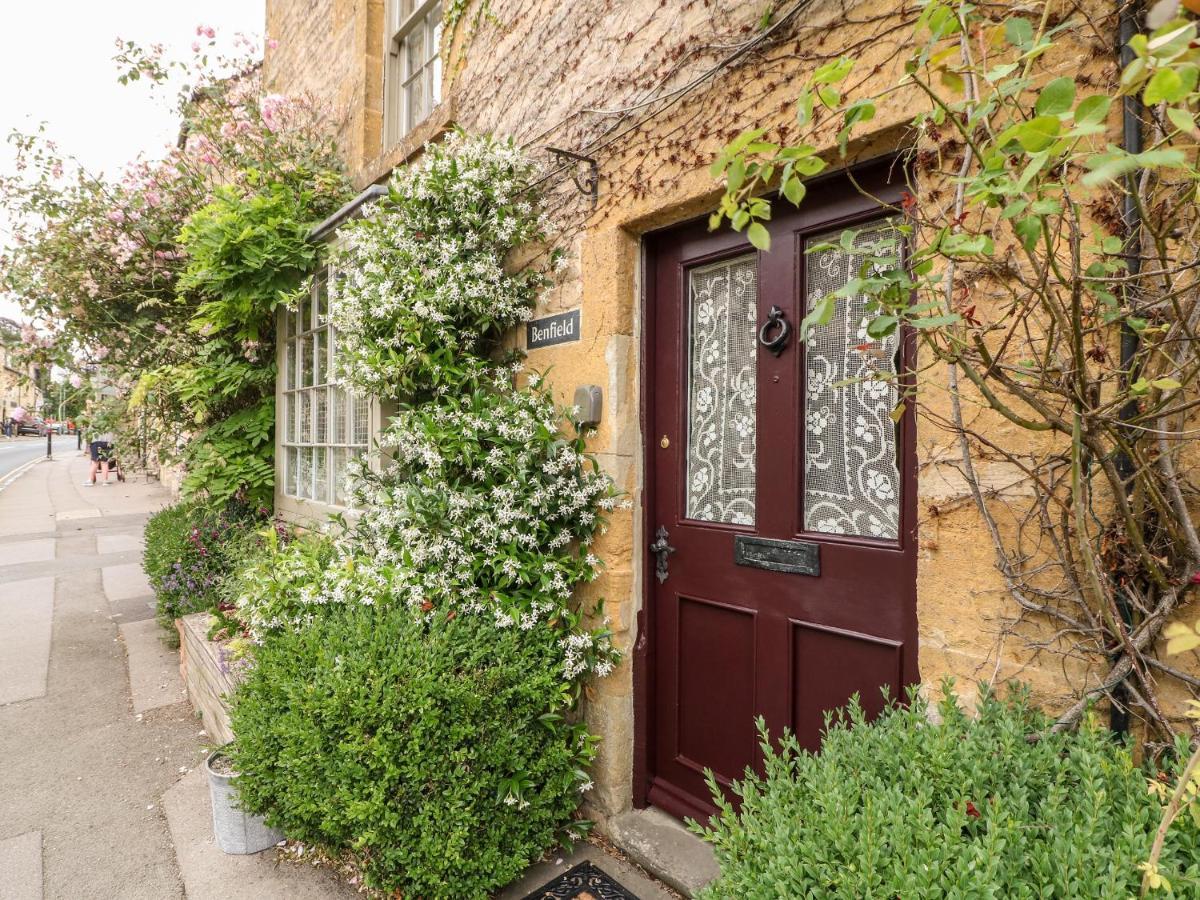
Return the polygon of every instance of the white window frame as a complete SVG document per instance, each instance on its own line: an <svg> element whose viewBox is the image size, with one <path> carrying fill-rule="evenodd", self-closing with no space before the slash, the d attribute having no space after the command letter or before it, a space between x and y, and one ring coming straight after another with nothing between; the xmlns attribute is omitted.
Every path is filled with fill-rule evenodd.
<svg viewBox="0 0 1200 900"><path fill-rule="evenodd" d="M384 145L386 149L399 142L434 110L441 101L441 87L442 75L440 45L442 33L442 0L387 0L384 61ZM411 66L409 50L418 36L422 39L423 52L417 66ZM412 87L417 83L422 84L425 103L418 109L413 102Z"/></svg>
<svg viewBox="0 0 1200 900"><path fill-rule="evenodd" d="M360 455L375 463L372 452L380 430L380 406L375 398L357 398L331 382L338 339L327 320L329 269L323 268L313 276L310 290L297 309L281 309L277 322L276 437L276 512L287 520L310 524L323 521L332 515L356 512L349 504L344 485L338 482L334 454ZM316 458L323 458L324 480L318 483ZM319 366L317 355L306 351L319 347L324 356L323 367ZM307 432L302 427L305 404L310 407ZM311 460L306 467L299 462L304 451L311 451ZM332 414L340 405L341 423L338 429ZM301 488L296 482L297 476L307 474L307 484ZM323 398L323 428L318 412Z"/></svg>

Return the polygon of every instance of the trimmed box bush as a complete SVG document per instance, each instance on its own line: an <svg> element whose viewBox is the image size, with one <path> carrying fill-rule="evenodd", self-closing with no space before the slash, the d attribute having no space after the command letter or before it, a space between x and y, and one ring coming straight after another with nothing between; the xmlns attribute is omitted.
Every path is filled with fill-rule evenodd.
<svg viewBox="0 0 1200 900"><path fill-rule="evenodd" d="M416 898L483 898L518 875L576 823L572 822L594 746L584 727L563 721L569 685L562 677L564 650L555 632L541 624L529 630L497 627L488 616L438 613L424 617L403 606L355 605L328 608L301 629L270 633L255 652L256 663L237 694L232 719L237 744L232 752L244 804L292 838L357 855L372 886Z"/></svg>
<svg viewBox="0 0 1200 900"><path fill-rule="evenodd" d="M739 811L710 782L720 810L707 827L691 826L713 845L722 874L702 896L743 900L812 897L1124 898L1136 895L1162 807L1147 785L1159 772L1135 765L1128 749L1095 721L1087 720L1078 732L1044 734L1050 720L1028 706L1027 691L1015 689L1006 699L984 692L976 720L963 712L952 698L939 704L940 722L929 722L927 702L915 697L909 707L893 707L869 725L856 701L828 730L819 756L801 750L791 734L766 749L765 776L750 774L734 788L742 803ZM1186 816L1170 832L1160 867L1182 897L1200 892L1200 830Z"/></svg>

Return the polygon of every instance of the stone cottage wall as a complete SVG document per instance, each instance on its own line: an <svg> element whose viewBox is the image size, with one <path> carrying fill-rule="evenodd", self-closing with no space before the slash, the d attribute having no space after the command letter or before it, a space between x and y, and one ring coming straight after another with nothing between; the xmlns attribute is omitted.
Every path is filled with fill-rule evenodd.
<svg viewBox="0 0 1200 900"><path fill-rule="evenodd" d="M268 0L268 31L281 45L266 57L265 77L272 90L313 90L339 108L344 153L360 187L379 180L448 124L514 137L547 165L551 215L570 264L541 302L538 314L582 307L582 341L530 352L529 365L552 370L551 381L564 403L578 384L598 384L604 389L604 419L591 447L635 502L633 510L615 513L599 550L608 572L586 592L603 597L626 660L615 674L589 689L588 718L604 739L592 802L599 816L621 813L631 805L634 750L631 656L642 599L641 446L639 419L640 235L712 210L718 192L707 168L719 147L750 126L766 126L772 139L795 137L794 102L798 86L815 67L843 54L861 57L847 90L874 93L899 84L915 2L814 0L766 35L758 26L765 4L728 0L493 0L477 28L470 11L451 37L446 57L446 101L420 132L397 148L380 148L381 0ZM932 423L946 412L944 391L934 390L918 425L920 540L918 579L919 667L926 685L951 675L964 683L1017 676L1033 682L1039 698L1051 706L1098 674L1080 663L1064 669L1059 657L1033 658L1026 645L1037 631L1008 635L1005 621L1016 612L995 567L995 553L959 472L957 440ZM925 101L912 90L893 90L878 111L872 132L851 148L864 159L919 140L930 152L919 176L917 202L946 204L956 155L932 136L910 134L904 127ZM555 167L548 145L587 154L599 160L599 199L594 208ZM1063 72L1092 71L1097 79L1113 77L1110 48L1064 42L1053 57ZM981 457L976 461L983 483L997 488L1003 501L1019 503L1024 486L1011 468ZM1026 440L1011 424L987 421L972 405L971 417L997 440ZM821 135L832 156L833 132ZM1096 3L1097 17L1112 12Z"/></svg>

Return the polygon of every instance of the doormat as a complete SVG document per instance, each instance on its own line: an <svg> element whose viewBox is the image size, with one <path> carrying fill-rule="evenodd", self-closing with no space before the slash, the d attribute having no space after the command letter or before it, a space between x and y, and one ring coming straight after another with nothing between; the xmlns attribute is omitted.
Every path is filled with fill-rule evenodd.
<svg viewBox="0 0 1200 900"><path fill-rule="evenodd" d="M599 868L590 862L585 861L573 867L569 870L528 895L524 900L640 900L636 896L611 878Z"/></svg>

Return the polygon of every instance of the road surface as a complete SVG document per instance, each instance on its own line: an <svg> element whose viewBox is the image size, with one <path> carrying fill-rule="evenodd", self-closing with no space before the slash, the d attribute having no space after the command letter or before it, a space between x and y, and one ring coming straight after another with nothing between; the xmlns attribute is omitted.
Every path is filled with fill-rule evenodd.
<svg viewBox="0 0 1200 900"><path fill-rule="evenodd" d="M10 440L0 437L0 485L4 484L15 470L32 460L46 455L46 437L27 436ZM63 454L69 451L75 454L75 436L62 436L56 435L54 441L54 449L56 453Z"/></svg>

